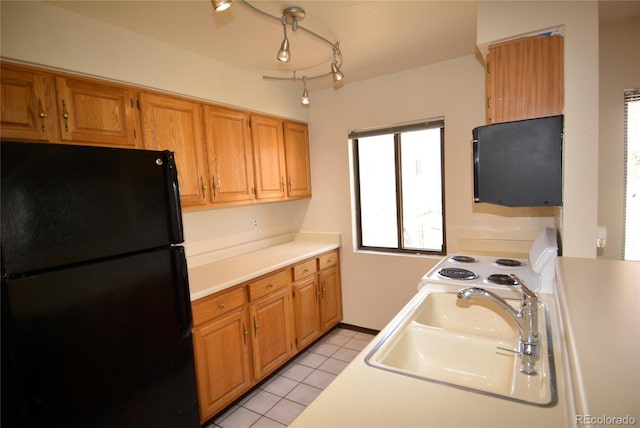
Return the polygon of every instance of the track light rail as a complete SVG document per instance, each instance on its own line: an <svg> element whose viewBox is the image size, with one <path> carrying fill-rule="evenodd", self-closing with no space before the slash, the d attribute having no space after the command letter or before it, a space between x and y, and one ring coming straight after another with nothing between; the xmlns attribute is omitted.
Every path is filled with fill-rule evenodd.
<svg viewBox="0 0 640 428"><path fill-rule="evenodd" d="M301 8L295 6L284 9L281 17L274 16L258 8L245 0L234 0L244 5L261 16L271 19L283 25L284 35L284 39L277 56L278 60L284 62L288 62L289 58L289 43L287 37L286 25L289 25L293 31L301 30L330 46L332 50L332 61L330 65L330 71L326 73L313 76L306 75L301 78L296 77L296 72L294 69L292 77L262 76L264 80L291 81L295 82L299 80L303 80L304 90L302 100L303 104L309 104L308 93L306 86L306 81L332 76L335 82L342 80L344 75L340 69L342 65L342 56L338 42L332 43L331 41L309 29L299 25L298 20L303 19L305 15L305 11ZM216 12L220 12L229 8L233 0L213 0L214 5Z"/></svg>

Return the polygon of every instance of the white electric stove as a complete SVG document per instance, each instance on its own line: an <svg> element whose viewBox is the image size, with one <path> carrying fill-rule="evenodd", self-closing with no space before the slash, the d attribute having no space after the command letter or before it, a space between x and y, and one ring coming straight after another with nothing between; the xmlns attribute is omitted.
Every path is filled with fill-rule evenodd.
<svg viewBox="0 0 640 428"><path fill-rule="evenodd" d="M513 287L515 283L509 274L515 274L528 288L537 293L548 294L553 294L555 274L555 262L558 252L556 233L553 228L546 228L538 236L530 248L528 259L516 259L505 257L500 257L465 255L458 254L445 256L436 266L423 276L418 286L420 290L425 284L442 282L458 284L464 287L473 286L496 290L507 290Z"/></svg>

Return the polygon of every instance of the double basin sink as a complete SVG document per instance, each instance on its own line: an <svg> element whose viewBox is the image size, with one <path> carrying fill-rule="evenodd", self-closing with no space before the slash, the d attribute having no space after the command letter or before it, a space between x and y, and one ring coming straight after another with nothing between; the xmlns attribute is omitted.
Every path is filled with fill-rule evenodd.
<svg viewBox="0 0 640 428"><path fill-rule="evenodd" d="M538 303L539 340L535 374L529 375L521 372L521 358L519 354L520 336L517 326L494 302L482 300L465 301L458 298L455 292L428 291L413 306L406 309L366 357L365 362L371 366L396 373L489 395L538 406L553 406L557 401L555 372L548 308L543 303ZM517 310L520 300L504 299Z"/></svg>

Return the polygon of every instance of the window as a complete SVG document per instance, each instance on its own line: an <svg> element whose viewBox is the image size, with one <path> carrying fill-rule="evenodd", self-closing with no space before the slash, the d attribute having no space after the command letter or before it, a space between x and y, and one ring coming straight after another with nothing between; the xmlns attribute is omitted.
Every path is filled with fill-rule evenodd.
<svg viewBox="0 0 640 428"><path fill-rule="evenodd" d="M640 261L640 223L638 219L640 215L640 89L625 91L625 175L625 187L624 192L625 196L624 215L623 256L624 260Z"/></svg>
<svg viewBox="0 0 640 428"><path fill-rule="evenodd" d="M445 254L443 155L444 121L429 122L371 131L357 131L349 134L353 149L356 219L358 248L373 251Z"/></svg>

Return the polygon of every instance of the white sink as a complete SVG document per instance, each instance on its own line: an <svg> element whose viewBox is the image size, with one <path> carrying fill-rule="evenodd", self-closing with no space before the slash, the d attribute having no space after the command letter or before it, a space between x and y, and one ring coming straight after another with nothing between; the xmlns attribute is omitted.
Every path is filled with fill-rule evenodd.
<svg viewBox="0 0 640 428"><path fill-rule="evenodd" d="M510 350L518 349L519 339L518 331L513 321L502 314L499 307L490 302L476 301L472 303L458 300L455 293L430 292L409 311L389 333L381 339L367 356L365 361L371 366L425 380L448 384L457 387L539 406L550 406L556 403L555 373L550 352L550 338L547 326L548 312L544 305L539 305L540 334L539 359L536 363L537 375L527 375L520 372L520 356ZM519 300L508 300L515 308L519 308Z"/></svg>

